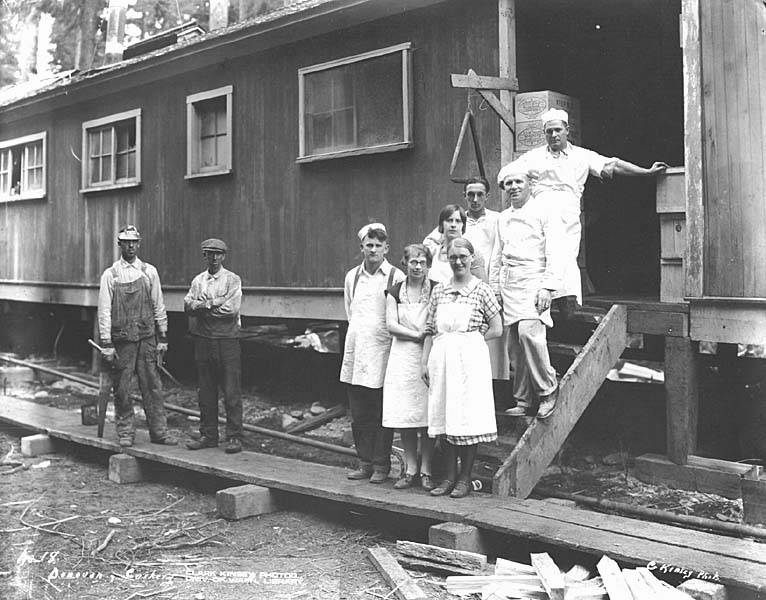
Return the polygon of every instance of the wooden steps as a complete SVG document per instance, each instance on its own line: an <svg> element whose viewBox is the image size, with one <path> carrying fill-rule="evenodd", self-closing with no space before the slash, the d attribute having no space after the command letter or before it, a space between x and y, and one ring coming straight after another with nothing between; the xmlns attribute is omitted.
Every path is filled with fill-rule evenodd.
<svg viewBox="0 0 766 600"><path fill-rule="evenodd" d="M150 445L145 431L138 431L135 447L126 449L126 453L143 460L267 487L312 498L339 502L442 522L449 521L468 524L500 534L591 554L595 561L604 553L626 565L643 566L652 561L665 564L717 573L724 584L766 594L766 544L689 530L677 527L557 505L550 502L499 497L486 494L473 494L465 500L432 497L417 490L394 491L391 482L377 486L347 480L344 469L251 452L229 455L217 450L191 452L181 447ZM3 396L0 400L0 420L11 424L72 442L114 452L120 451L112 430L107 431L107 438L97 438L95 427L81 426L79 412L62 410Z"/></svg>

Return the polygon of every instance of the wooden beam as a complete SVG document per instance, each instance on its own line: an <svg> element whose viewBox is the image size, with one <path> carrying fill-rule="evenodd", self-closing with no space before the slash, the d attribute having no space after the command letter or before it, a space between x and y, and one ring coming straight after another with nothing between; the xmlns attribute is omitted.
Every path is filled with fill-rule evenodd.
<svg viewBox="0 0 766 600"><path fill-rule="evenodd" d="M689 314L678 312L667 312L632 310L629 309L628 316L628 331L632 333L639 333L653 335L660 335L676 337L688 337L689 333Z"/></svg>
<svg viewBox="0 0 766 600"><path fill-rule="evenodd" d="M564 600L564 595L566 586L563 574L550 556L546 553L530 553L531 563L540 579L545 590L551 600Z"/></svg>
<svg viewBox="0 0 766 600"><path fill-rule="evenodd" d="M649 585L645 582L643 578L636 570L630 569L623 569L622 574L633 596L634 600L657 600L658 597Z"/></svg>
<svg viewBox="0 0 766 600"><path fill-rule="evenodd" d="M369 559L390 586L394 595L401 600L426 600L428 597L424 592L398 563L394 557L384 548L379 547L365 549Z"/></svg>
<svg viewBox="0 0 766 600"><path fill-rule="evenodd" d="M613 305L560 382L556 411L545 421L535 419L529 426L510 455L496 473L493 480L493 493L502 496L511 495L524 498L528 496L558 451L625 348L627 339L627 310L623 305Z"/></svg>
<svg viewBox="0 0 766 600"><path fill-rule="evenodd" d="M478 92L487 102L500 118L512 131L515 127L515 120L512 112L492 92L480 89L481 81L478 75L471 68L466 76L471 83L473 83Z"/></svg>
<svg viewBox="0 0 766 600"><path fill-rule="evenodd" d="M609 600L633 600L633 596L629 588L617 563L612 559L603 555L597 564L597 569L609 596Z"/></svg>
<svg viewBox="0 0 766 600"><path fill-rule="evenodd" d="M690 335L692 339L737 344L762 344L766 336L766 321L763 317L765 308L762 303L743 301L739 299L732 299L728 302L703 300L693 300L690 304Z"/></svg>
<svg viewBox="0 0 766 600"><path fill-rule="evenodd" d="M479 88L476 87L476 79L472 78L464 74L451 74L451 81L452 87L461 88L483 89L488 90L497 90L518 91L518 82L514 79L503 77L483 76L477 75L480 84Z"/></svg>
<svg viewBox="0 0 766 600"><path fill-rule="evenodd" d="M516 11L515 0L498 0L498 65L500 77L517 81L516 25ZM515 144L515 124L507 128L500 125L500 154L501 166L513 161L513 152ZM500 90L500 103L504 106L512 109L515 95L513 91ZM518 89L518 82L515 88Z"/></svg>
<svg viewBox="0 0 766 600"><path fill-rule="evenodd" d="M665 340L665 378L667 455L675 464L685 464L689 455L695 452L697 444L698 412L698 382L696 344L687 338L672 337L668 336Z"/></svg>
<svg viewBox="0 0 766 600"><path fill-rule="evenodd" d="M399 540L396 545L398 551L402 554L415 557L442 563L454 565L468 569L473 569L477 571L481 571L487 566L487 557L483 554L443 548L431 545Z"/></svg>
<svg viewBox="0 0 766 600"><path fill-rule="evenodd" d="M684 148L687 238L684 260L686 273L684 294L688 297L701 297L704 293L703 279L704 275L704 247L705 225L703 152L702 75L701 46L703 42L700 37L700 0L682 0L681 5L684 93Z"/></svg>

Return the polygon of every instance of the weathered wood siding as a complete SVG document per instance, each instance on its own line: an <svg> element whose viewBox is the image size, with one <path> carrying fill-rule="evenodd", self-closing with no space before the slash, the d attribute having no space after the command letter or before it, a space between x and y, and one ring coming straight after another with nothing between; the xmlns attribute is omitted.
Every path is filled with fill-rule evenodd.
<svg viewBox="0 0 766 600"><path fill-rule="evenodd" d="M164 284L184 285L203 268L198 243L209 236L221 237L231 245L228 266L240 274L247 286L341 286L344 274L359 258L355 232L365 223L377 219L389 225L393 257L398 261L403 244L422 239L434 226L439 207L461 199L461 187L449 181L449 164L466 103L466 91L451 88L449 74L474 68L485 74L497 73L496 0L453 1L239 58L227 59L209 67L167 76L162 82L142 83L140 73L128 94L103 83L97 98L13 122L13 111L0 112L0 140L44 130L48 132L47 199L0 204L0 279L54 282L93 283L116 256L115 233L124 223L136 223L144 237L140 255L158 266ZM414 79L414 149L298 165L298 68L396 44L412 42ZM81 122L136 108L142 108L142 183L139 188L80 194ZM233 84L233 172L229 175L186 181L186 95ZM489 110L478 112L479 133L490 178L499 169L498 120ZM494 189L491 206L499 207L499 196Z"/></svg>
<svg viewBox="0 0 766 600"><path fill-rule="evenodd" d="M766 5L760 0L700 0L700 33L702 60L702 115L705 222L703 287L704 295L740 298L766 298L766 234L763 227L766 222Z"/></svg>

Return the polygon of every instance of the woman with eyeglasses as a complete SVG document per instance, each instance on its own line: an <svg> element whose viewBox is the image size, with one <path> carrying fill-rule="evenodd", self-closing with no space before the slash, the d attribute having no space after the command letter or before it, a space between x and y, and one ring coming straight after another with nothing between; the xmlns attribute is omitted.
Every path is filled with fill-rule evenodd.
<svg viewBox="0 0 766 600"><path fill-rule="evenodd" d="M383 427L399 429L405 456L406 468L394 485L394 489L406 489L418 484L428 492L435 487L431 474L431 461L433 441L427 434L428 389L421 377L420 365L428 304L432 290L436 283L428 278L431 256L423 244L410 244L404 248L402 264L405 268L406 280L393 285L387 292L386 303L386 319L389 332L393 338L383 386ZM418 440L420 440L420 460L418 460Z"/></svg>
<svg viewBox="0 0 766 600"><path fill-rule="evenodd" d="M497 338L502 334L502 321L499 304L489 285L472 274L475 255L473 246L467 239L456 237L447 243L447 259L453 275L448 282L437 285L431 294L426 321L424 345L421 361L421 371L424 382L429 386L428 433L431 437L444 436L445 478L430 493L435 496L450 494L453 499L467 496L471 489L471 472L479 443L497 440L490 358L486 340Z"/></svg>
<svg viewBox="0 0 766 600"><path fill-rule="evenodd" d="M463 237L467 226L467 215L464 208L456 204L448 204L440 211L438 219L438 227L424 239L423 245L430 251L433 257L433 262L429 274L434 281L445 283L451 279L453 273L447 258L447 246L450 241ZM480 255L475 255L471 268L473 275L486 283L488 280L486 264Z"/></svg>

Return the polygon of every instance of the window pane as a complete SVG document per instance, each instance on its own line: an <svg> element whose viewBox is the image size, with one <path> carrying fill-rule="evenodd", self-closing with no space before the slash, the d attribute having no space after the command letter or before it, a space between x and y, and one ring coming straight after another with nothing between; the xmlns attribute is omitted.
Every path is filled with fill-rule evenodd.
<svg viewBox="0 0 766 600"><path fill-rule="evenodd" d="M354 148L362 148L404 142L403 118L402 51L386 55L304 75L305 105L306 154L318 154Z"/></svg>
<svg viewBox="0 0 766 600"><path fill-rule="evenodd" d="M135 135L135 121L120 123L115 128L115 132L118 152L123 152L130 149L135 149L136 144Z"/></svg>
<svg viewBox="0 0 766 600"><path fill-rule="evenodd" d="M101 153L101 131L97 130L89 133L89 148L91 157L95 156L99 156Z"/></svg>
<svg viewBox="0 0 766 600"><path fill-rule="evenodd" d="M217 155L217 163L219 167L223 168L227 165L228 161L228 135L220 135L216 137Z"/></svg>
<svg viewBox="0 0 766 600"><path fill-rule="evenodd" d="M121 153L116 156L116 180L125 179L128 177L128 158L129 154L125 153Z"/></svg>
<svg viewBox="0 0 766 600"><path fill-rule="evenodd" d="M208 168L217 165L216 154L216 137L209 137L201 140L200 153L200 168Z"/></svg>

